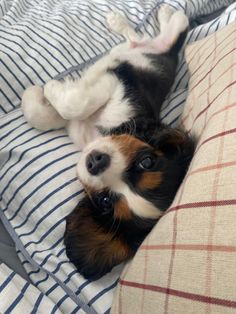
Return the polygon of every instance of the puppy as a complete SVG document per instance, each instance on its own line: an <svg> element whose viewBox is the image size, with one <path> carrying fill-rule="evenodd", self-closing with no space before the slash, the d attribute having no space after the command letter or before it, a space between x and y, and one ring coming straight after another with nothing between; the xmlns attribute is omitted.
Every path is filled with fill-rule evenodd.
<svg viewBox="0 0 236 314"><path fill-rule="evenodd" d="M183 131L170 128L160 123L159 116L161 106L173 82L177 65L178 55L186 36L188 25L188 18L181 12L175 11L164 5L159 11L160 33L156 38L140 38L130 26L124 17L117 13L111 13L108 17L109 26L126 37L127 42L112 49L109 54L99 60L85 72L80 80L62 82L56 81L49 81L44 88L34 86L25 91L22 101L22 106L26 119L34 126L43 130L66 127L71 138L78 147L83 149L77 168L78 176L85 189L85 196L67 218L65 241L67 255L84 277L91 279L100 278L118 264L131 258L164 211L169 207L186 172L194 152L194 141Z"/></svg>

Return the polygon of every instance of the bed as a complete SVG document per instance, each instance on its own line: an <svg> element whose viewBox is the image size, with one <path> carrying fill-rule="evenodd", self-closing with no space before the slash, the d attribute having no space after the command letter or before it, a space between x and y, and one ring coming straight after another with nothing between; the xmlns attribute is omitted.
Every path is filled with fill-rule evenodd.
<svg viewBox="0 0 236 314"><path fill-rule="evenodd" d="M68 260L63 243L63 236L66 216L75 206L84 192L76 176L75 167L79 154L64 130L41 132L32 128L26 123L20 108L21 96L25 88L33 84L42 85L52 78L61 79L67 76L79 77L84 69L103 55L114 46L123 41L122 37L110 32L107 28L105 21L106 13L112 10L122 11L139 32L152 36L158 32L157 11L162 3L167 3L179 10L184 10L191 20L191 27L187 40L188 44L198 41L222 29L236 20L236 2L228 0L163 0L131 0L125 1L93 0L48 0L44 1L34 0L3 0L0 4L0 206L1 230L0 249L0 313L7 313L101 313L109 313L113 302L112 312L128 313L127 297L133 294L131 276L136 265L145 269L145 259L139 265L139 256L145 251L141 248L132 265L124 270L122 280L118 285L119 277L125 265L120 265L113 269L111 273L96 281L85 280ZM163 106L161 115L164 122L175 127L179 122L188 93L190 73L182 50L174 85ZM147 305L153 296L143 297L144 292L139 293ZM144 313L150 313L150 307L141 308L143 303L138 308ZM172 307L166 308L165 313L175 313ZM214 313L226 313L224 308L222 310ZM197 312L201 313L203 308L199 307ZM113 304L115 289L116 296ZM160 307L159 312L165 311ZM135 294L136 300L140 296Z"/></svg>

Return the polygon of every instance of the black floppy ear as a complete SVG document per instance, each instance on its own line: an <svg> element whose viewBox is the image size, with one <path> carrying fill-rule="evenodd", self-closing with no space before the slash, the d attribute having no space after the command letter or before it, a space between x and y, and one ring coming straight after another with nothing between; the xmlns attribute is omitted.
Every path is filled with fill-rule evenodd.
<svg viewBox="0 0 236 314"><path fill-rule="evenodd" d="M66 253L71 262L75 265L78 270L85 278L94 280L99 278L107 273L116 265L130 258L133 254L125 242L118 238L116 238L114 234L104 229L96 220L93 214L93 205L88 196L85 196L71 213L66 217L66 228L64 236L64 241L66 248Z"/></svg>
<svg viewBox="0 0 236 314"><path fill-rule="evenodd" d="M182 130L176 128L162 127L158 130L156 130L154 136L153 134L150 140L150 144L152 145L162 152L163 152L166 157L171 159L174 158L178 157L185 158L192 158L194 152L195 146L194 139L185 132Z"/></svg>

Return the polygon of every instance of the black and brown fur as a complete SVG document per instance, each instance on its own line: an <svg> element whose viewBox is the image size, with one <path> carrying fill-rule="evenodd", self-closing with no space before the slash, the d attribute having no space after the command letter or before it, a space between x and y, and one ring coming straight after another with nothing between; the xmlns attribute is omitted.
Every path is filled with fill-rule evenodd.
<svg viewBox="0 0 236 314"><path fill-rule="evenodd" d="M170 206L188 168L194 151L194 142L184 131L170 128L160 123L159 113L163 102L172 85L177 64L177 56L186 36L186 31L180 35L176 44L169 52L161 55L148 55L158 71L151 71L133 66L127 62L121 63L117 68L109 70L123 83L126 97L134 110L135 116L129 121L113 129L99 129L106 136L110 136L112 141L121 144L121 152L127 161L127 166L122 176L123 182L128 185L130 190L153 204L157 210L163 212ZM96 191L85 185L85 196L67 218L66 223L65 240L66 252L70 260L84 277L91 279L99 278L111 270L115 265L128 260L133 256L144 239L156 223L159 218L146 218L135 215L133 210L128 205L123 195L115 194L111 190ZM155 160L155 166L149 171L140 170L137 165L144 154L151 154ZM105 210L98 201L104 193L113 199L112 208Z"/></svg>
<svg viewBox="0 0 236 314"><path fill-rule="evenodd" d="M133 256L145 237L151 230L156 223L158 219L149 219L136 216L129 207L125 199L120 195L112 195L114 201L112 210L107 212L103 211L96 202L96 198L108 191L95 191L85 186L85 196L70 215L67 218L65 238L66 251L68 256L71 261L86 278L96 279L102 276L112 269L115 265L128 260ZM123 179L133 191L152 202L156 207L164 212L170 205L183 178L186 172L194 150L194 144L191 138L185 133L179 130L169 129L165 127L157 130L155 135L149 130L149 140L142 139L126 134L118 135L114 136L113 140L120 143L126 142L128 146L123 146L123 153L129 162L127 169L123 175ZM142 171L135 169L136 162L141 155L148 151L156 155L157 163L156 167L150 171Z"/></svg>

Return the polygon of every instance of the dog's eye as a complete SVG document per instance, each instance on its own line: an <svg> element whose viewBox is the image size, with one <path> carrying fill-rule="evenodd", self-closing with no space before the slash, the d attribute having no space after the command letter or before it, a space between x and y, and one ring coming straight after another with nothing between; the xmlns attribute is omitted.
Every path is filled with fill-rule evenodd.
<svg viewBox="0 0 236 314"><path fill-rule="evenodd" d="M153 156L147 156L139 162L139 167L145 170L149 170L152 169L155 164L155 160Z"/></svg>
<svg viewBox="0 0 236 314"><path fill-rule="evenodd" d="M97 205L99 209L99 210L102 215L110 213L113 209L113 198L111 196L107 195L103 195L103 196L101 195L97 200Z"/></svg>
<svg viewBox="0 0 236 314"><path fill-rule="evenodd" d="M113 204L113 203L110 197L109 196L105 196L101 198L99 204L100 202L100 206L106 209L111 208Z"/></svg>

